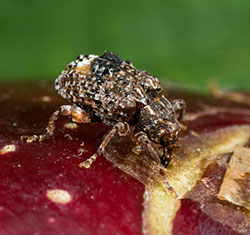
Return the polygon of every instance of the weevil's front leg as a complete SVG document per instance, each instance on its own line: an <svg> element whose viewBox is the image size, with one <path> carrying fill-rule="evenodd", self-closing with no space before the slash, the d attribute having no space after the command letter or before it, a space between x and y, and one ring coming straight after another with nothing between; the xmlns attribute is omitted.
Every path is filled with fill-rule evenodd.
<svg viewBox="0 0 250 235"><path fill-rule="evenodd" d="M161 163L161 161L154 147L154 143L150 140L146 134L147 133L141 132L139 132L134 135L134 142L135 142L137 146L142 146L140 145L146 146L148 150L151 155L155 160L156 162Z"/></svg>
<svg viewBox="0 0 250 235"><path fill-rule="evenodd" d="M60 108L51 115L49 120L48 125L46 129L46 133L41 135L23 136L21 136L21 140L28 142L38 141L42 141L51 137L54 135L56 126L55 122L59 117L59 115L66 116L71 116L73 121L80 123L90 123L91 121L90 115L80 108L76 106L72 105L62 105L64 106L60 106Z"/></svg>
<svg viewBox="0 0 250 235"><path fill-rule="evenodd" d="M173 108L175 111L180 110L180 115L179 113L178 121L181 121L186 112L186 104L184 100L182 99L178 99L171 101L171 104Z"/></svg>
<svg viewBox="0 0 250 235"><path fill-rule="evenodd" d="M103 153L106 147L114 135L117 133L120 135L118 136L124 136L128 135L128 134L130 130L128 123L124 122L125 123L120 122L120 123L115 124L112 129L105 137L103 141L99 147L96 154L95 154L88 159L83 162L79 164L80 167L89 168L91 165L96 159L99 156Z"/></svg>

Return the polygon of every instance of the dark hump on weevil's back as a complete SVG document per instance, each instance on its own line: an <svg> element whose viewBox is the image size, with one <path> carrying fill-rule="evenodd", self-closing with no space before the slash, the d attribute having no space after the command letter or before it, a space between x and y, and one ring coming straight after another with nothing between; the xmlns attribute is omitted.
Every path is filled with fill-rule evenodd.
<svg viewBox="0 0 250 235"><path fill-rule="evenodd" d="M161 85L158 79L152 76L148 73L137 69L128 61L124 61L117 55L111 52L106 52L104 55L95 59L92 64L92 73L96 76L102 90L105 94L105 98L109 98L115 102L122 103L127 107L125 108L131 108L135 107L137 102L146 105L149 99L157 95L161 90Z"/></svg>

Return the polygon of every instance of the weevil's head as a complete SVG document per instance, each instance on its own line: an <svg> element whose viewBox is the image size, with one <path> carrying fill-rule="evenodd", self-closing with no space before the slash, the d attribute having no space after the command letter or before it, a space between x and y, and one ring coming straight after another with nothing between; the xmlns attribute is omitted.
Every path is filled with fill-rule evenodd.
<svg viewBox="0 0 250 235"><path fill-rule="evenodd" d="M171 103L163 96L154 98L152 102L141 110L139 126L140 129L147 134L151 141L155 143L159 144L163 147L171 149L175 147L181 130L181 125L177 119L175 111Z"/></svg>
<svg viewBox="0 0 250 235"><path fill-rule="evenodd" d="M179 125L176 123L168 122L167 120L167 122L160 126L156 127L158 135L157 137L158 143L164 147L170 148L174 148L179 137L179 134L181 130Z"/></svg>

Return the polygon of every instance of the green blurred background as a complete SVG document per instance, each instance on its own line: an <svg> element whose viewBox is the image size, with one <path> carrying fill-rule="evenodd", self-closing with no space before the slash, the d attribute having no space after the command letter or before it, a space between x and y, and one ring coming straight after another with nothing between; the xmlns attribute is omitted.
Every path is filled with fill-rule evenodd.
<svg viewBox="0 0 250 235"><path fill-rule="evenodd" d="M132 0L122 1L114 0L110 1L84 0L50 0L37 1L33 0L0 0L0 7L1 11L0 18L1 31L0 44L0 81L33 80L43 79L54 80L64 67L66 63L76 58L80 53L89 54L102 54L106 49L117 53L124 59L129 59L136 67L143 69L160 78L205 89L210 79L216 79L224 87L250 89L250 0L168 0L138 1Z"/></svg>

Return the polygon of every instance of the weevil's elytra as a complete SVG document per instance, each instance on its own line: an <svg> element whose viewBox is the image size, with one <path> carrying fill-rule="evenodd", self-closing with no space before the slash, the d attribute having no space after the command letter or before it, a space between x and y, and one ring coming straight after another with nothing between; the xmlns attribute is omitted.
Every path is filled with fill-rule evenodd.
<svg viewBox="0 0 250 235"><path fill-rule="evenodd" d="M162 87L158 79L147 72L136 69L129 61L124 61L117 55L111 52L105 52L102 56L90 55L81 55L74 61L67 64L65 68L55 82L55 88L62 97L70 101L73 105L64 105L54 112L50 118L48 126L44 135L22 136L27 142L40 141L53 136L55 131L55 122L60 115L71 116L74 121L80 123L89 123L99 118L104 123L113 127L110 132L106 135L96 154L80 165L88 168L98 156L104 152L105 148L113 136L117 133L121 136L126 136L130 131L131 124L135 126L132 140L139 147L146 147L155 160L167 166L171 154L176 144L181 128L180 120L185 112L185 102L181 99L169 101L163 96L159 96ZM158 156L156 149L158 145L164 148L164 156ZM180 117L175 114L178 109L180 113Z"/></svg>

